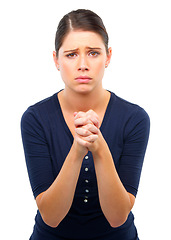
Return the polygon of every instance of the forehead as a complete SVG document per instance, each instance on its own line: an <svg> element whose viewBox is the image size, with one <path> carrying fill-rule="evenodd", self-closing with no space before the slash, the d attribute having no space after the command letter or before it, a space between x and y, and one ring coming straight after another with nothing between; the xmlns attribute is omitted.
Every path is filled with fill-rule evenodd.
<svg viewBox="0 0 171 240"><path fill-rule="evenodd" d="M65 38L61 47L61 50L66 51L64 50L71 49L84 48L89 47L94 48L98 47L104 49L105 49L105 46L103 41L100 35L94 32L88 31L72 31L68 33L68 34Z"/></svg>

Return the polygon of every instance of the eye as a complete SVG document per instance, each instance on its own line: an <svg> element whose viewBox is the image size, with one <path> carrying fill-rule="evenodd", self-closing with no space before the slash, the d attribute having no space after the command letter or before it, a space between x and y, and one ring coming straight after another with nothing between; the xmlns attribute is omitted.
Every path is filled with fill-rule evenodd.
<svg viewBox="0 0 171 240"><path fill-rule="evenodd" d="M75 53L72 53L65 55L69 58L73 58L77 56L77 54Z"/></svg>
<svg viewBox="0 0 171 240"><path fill-rule="evenodd" d="M95 57L99 55L100 53L96 51L92 51L88 53L90 54L88 55Z"/></svg>

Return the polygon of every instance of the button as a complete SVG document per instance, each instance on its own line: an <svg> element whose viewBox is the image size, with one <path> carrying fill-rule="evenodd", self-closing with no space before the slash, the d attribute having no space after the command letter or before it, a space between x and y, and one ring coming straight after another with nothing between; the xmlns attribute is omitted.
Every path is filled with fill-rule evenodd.
<svg viewBox="0 0 171 240"><path fill-rule="evenodd" d="M88 183L89 183L89 180L86 179L85 182Z"/></svg>
<svg viewBox="0 0 171 240"><path fill-rule="evenodd" d="M89 193L89 190L87 189L84 191L87 193Z"/></svg>
<svg viewBox="0 0 171 240"><path fill-rule="evenodd" d="M89 169L87 168L85 168L86 173Z"/></svg>
<svg viewBox="0 0 171 240"><path fill-rule="evenodd" d="M85 156L86 161L89 157L87 156Z"/></svg>
<svg viewBox="0 0 171 240"><path fill-rule="evenodd" d="M84 199L84 203L87 203L88 201L88 199Z"/></svg>

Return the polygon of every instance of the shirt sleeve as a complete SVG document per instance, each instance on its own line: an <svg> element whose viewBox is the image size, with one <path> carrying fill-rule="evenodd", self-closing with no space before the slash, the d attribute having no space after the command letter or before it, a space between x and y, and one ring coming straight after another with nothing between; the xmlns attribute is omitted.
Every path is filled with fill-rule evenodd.
<svg viewBox="0 0 171 240"><path fill-rule="evenodd" d="M137 112L131 116L127 123L125 127L124 134L124 145L122 153L120 159L119 164L119 168L118 173L121 180L125 188L128 192L132 194L136 197L138 189L140 178L142 168L146 149L148 141L149 136L150 124L150 120L148 114L141 108L139 108Z"/></svg>
<svg viewBox="0 0 171 240"><path fill-rule="evenodd" d="M26 162L27 169L31 186L32 188L33 194L35 198L42 192L47 190L53 182L54 181L53 177L53 173L50 154L44 131L42 125L38 119L38 118L35 113L30 107L23 115L21 121L21 131L24 150Z"/></svg>

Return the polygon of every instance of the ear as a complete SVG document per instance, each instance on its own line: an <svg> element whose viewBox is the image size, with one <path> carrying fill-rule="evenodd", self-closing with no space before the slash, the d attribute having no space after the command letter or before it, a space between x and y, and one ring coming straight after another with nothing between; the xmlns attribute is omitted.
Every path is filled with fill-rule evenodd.
<svg viewBox="0 0 171 240"><path fill-rule="evenodd" d="M58 59L56 55L56 53L57 52L53 51L53 57L56 68L59 70L59 64Z"/></svg>
<svg viewBox="0 0 171 240"><path fill-rule="evenodd" d="M106 60L106 64L104 65L108 66L110 62L112 55L112 50L111 46L108 50L108 52Z"/></svg>

